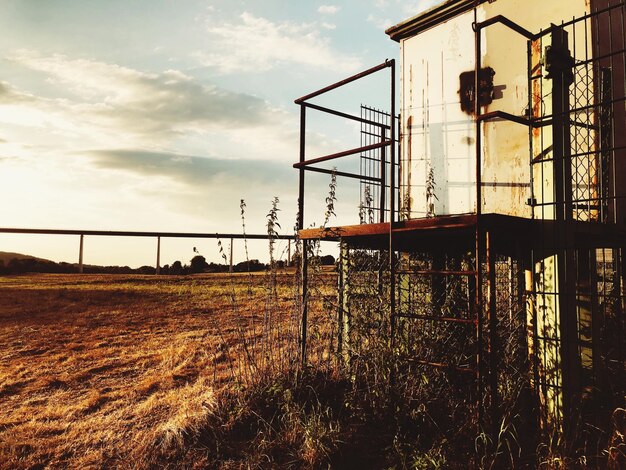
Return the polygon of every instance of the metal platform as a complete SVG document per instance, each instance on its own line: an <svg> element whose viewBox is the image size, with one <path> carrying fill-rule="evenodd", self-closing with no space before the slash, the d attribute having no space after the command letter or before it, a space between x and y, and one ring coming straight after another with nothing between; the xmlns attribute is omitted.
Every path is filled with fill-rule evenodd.
<svg viewBox="0 0 626 470"><path fill-rule="evenodd" d="M467 249L473 249L475 245L475 234L477 229L491 234L493 246L499 253L508 254L514 251L540 251L544 255L548 255L560 249L569 248L587 248L596 246L609 247L622 247L626 241L626 230L614 224L586 222L574 220L564 221L530 219L500 214L463 214L428 218L414 219L393 223L393 245L400 251L407 252L444 248L453 243L456 248L467 245ZM301 240L316 240L335 241L348 240L352 246L367 249L385 249L389 246L390 222L305 229L297 232Z"/></svg>

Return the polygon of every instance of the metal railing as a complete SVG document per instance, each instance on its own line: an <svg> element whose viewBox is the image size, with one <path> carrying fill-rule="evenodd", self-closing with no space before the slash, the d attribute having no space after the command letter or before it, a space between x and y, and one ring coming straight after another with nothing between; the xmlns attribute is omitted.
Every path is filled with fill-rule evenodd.
<svg viewBox="0 0 626 470"><path fill-rule="evenodd" d="M371 68L297 99L295 103L300 106L300 148L299 161L292 166L299 170L298 229L304 229L305 171L321 173L376 183L381 188L379 196L380 212L380 222L384 222L387 202L389 207L389 221L395 221L396 189L395 161L396 153L396 120L392 119L388 123L346 113L308 102L312 99L350 83L385 69L390 68L390 116L395 116L395 60L391 59ZM379 129L379 141L331 154L309 159L306 155L306 116L307 108L353 121ZM387 148L389 147L389 160L381 159L379 175L374 176L334 170L312 165L326 162L344 157ZM384 189L384 188L389 188L388 197ZM387 165L391 170L387 171Z"/></svg>
<svg viewBox="0 0 626 470"><path fill-rule="evenodd" d="M56 235L70 235L79 236L79 260L78 265L79 273L83 273L84 269L83 257L85 236L128 237L156 238L157 242L156 254L155 273L160 275L160 268L161 238L215 239L230 239L229 273L233 271L233 240L266 240L273 238L288 240L288 263L291 258L291 240L295 239L295 235L283 235L271 236L267 234L212 233L176 232L127 231L84 230L74 229L44 229L22 228L0 228L0 233L15 234Z"/></svg>
<svg viewBox="0 0 626 470"><path fill-rule="evenodd" d="M389 196L389 248L392 253L392 230L396 214L396 177L395 173L396 147L396 127L397 123L395 101L396 97L395 82L395 60L391 59L371 68L301 97L295 100L295 104L300 105L300 136L299 161L292 166L299 170L298 215L297 229L301 231L304 227L305 181L305 172L310 171L348 178L377 183L380 187L380 222L384 222L386 198L385 191L388 180ZM390 113L391 118L389 124L342 112L307 102L314 98L353 82L388 68L390 72ZM306 155L306 118L307 108L378 128L381 135L380 142L373 143L327 155L310 159ZM380 173L377 177L316 167L312 165L387 147L389 147L389 173L385 168L386 164L385 159L381 159ZM301 361L305 364L307 355L308 293L308 241L303 239L301 271L301 296L302 302L300 340ZM385 138L389 131L389 139ZM393 284L391 290L393 296Z"/></svg>

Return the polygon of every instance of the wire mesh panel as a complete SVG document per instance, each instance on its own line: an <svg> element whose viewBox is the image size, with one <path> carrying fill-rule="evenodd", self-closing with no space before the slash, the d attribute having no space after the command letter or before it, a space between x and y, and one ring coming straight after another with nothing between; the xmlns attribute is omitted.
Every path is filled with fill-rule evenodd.
<svg viewBox="0 0 626 470"><path fill-rule="evenodd" d="M398 300L396 315L399 319L397 331L398 338L396 342L400 354L415 362L434 365L438 367L457 369L471 373L475 360L476 348L474 334L475 325L474 304L472 261L469 256L448 254L411 253L400 256L400 268L397 272Z"/></svg>
<svg viewBox="0 0 626 470"><path fill-rule="evenodd" d="M626 280L624 270L623 249L595 249L595 291L597 295L597 309L596 326L592 325L592 333L598 330L599 336L597 343L595 366L597 371L594 375L604 382L608 388L618 394L623 392L626 384L624 384L626 360L626 324L624 316L624 312L626 305L626 292L624 284ZM602 370L607 376L602 377Z"/></svg>
<svg viewBox="0 0 626 470"><path fill-rule="evenodd" d="M361 223L371 223L388 221L390 209L389 204L390 170L396 173L395 181L398 182L399 163L395 162L392 169L390 162L390 148L385 146L360 152L360 175L364 178L360 179L360 195L359 214ZM390 120L390 113L364 105L360 107L362 120L360 133L361 137L361 148L387 141L391 138ZM393 124L397 127L399 118L395 118ZM399 188L396 188L396 201L399 196Z"/></svg>
<svg viewBox="0 0 626 470"><path fill-rule="evenodd" d="M338 345L338 279L334 264L323 264L322 259L319 240L308 240L303 243L302 254L306 259L304 264L306 268L302 273L301 281L305 293L300 310L304 315L300 337L304 344L304 353L307 363L321 369L330 369L336 365Z"/></svg>
<svg viewBox="0 0 626 470"><path fill-rule="evenodd" d="M581 406L585 421L597 426L601 424L597 418L606 419L607 410L623 402L624 385L624 321L623 314L624 300L621 249L595 248L579 252L579 263L577 298L578 316L578 353L581 359L581 371L583 392Z"/></svg>
<svg viewBox="0 0 626 470"><path fill-rule="evenodd" d="M537 215L543 218L561 218L585 221L624 223L626 190L624 189L626 164L626 135L620 131L626 118L626 8L623 2L605 2L609 7L596 9L591 14L544 30L531 43L530 70L531 92L531 115L536 124L531 137L531 154L534 178L533 195Z"/></svg>
<svg viewBox="0 0 626 470"><path fill-rule="evenodd" d="M488 397L493 404L496 416L491 415L488 419L493 420L490 425L500 430L512 424L518 429L535 430L534 407L532 395L528 342L528 329L526 309L525 277L521 261L507 256L497 255L492 265L493 271L489 287L495 290L492 309L495 313L495 321L487 328L496 327L490 340L495 355L488 368L496 386L490 393L496 393L496 397ZM534 448L534 433L526 432L518 434L516 445L526 448Z"/></svg>
<svg viewBox="0 0 626 470"><path fill-rule="evenodd" d="M573 67L573 82L570 88L570 104L574 110L570 113L572 184L573 218L577 220L594 221L598 220L601 207L601 200L605 200L608 194L601 191L601 173L603 166L596 154L596 150L598 135L595 123L597 114L594 110L594 97L593 66L589 63L581 61ZM602 156L606 159L610 157L605 152ZM604 162L605 170L608 162ZM572 42L576 44L575 37Z"/></svg>
<svg viewBox="0 0 626 470"><path fill-rule="evenodd" d="M388 152L386 146L365 151L360 154L360 175L375 179L360 180L360 189L361 198L360 207L360 217L361 223L372 223L382 221L387 208L385 199L387 172ZM361 105L361 118L368 121L361 124L361 148L384 141L389 138L389 114L365 105ZM385 187L381 187L381 181L385 181ZM377 125L372 123L382 124Z"/></svg>
<svg viewBox="0 0 626 470"><path fill-rule="evenodd" d="M555 284L557 277L556 257L548 257L533 265L533 292L529 309L529 318L532 331L531 353L533 358L534 372L534 386L537 391L540 402L540 419L545 428L558 429L562 423L562 406L563 402L562 391L561 338L560 316L558 296Z"/></svg>
<svg viewBox="0 0 626 470"><path fill-rule="evenodd" d="M344 242L342 248L342 289L341 293L345 327L343 331L345 357L352 368L359 368L362 362L388 349L390 336L389 298L389 268L388 252L384 251L351 248Z"/></svg>

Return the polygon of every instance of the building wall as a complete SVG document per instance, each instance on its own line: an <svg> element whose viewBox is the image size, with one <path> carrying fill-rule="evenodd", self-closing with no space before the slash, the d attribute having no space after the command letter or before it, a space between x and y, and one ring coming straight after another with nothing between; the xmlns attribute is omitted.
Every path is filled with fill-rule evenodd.
<svg viewBox="0 0 626 470"><path fill-rule="evenodd" d="M401 42L401 202L405 213L409 213L411 218L476 212L475 164L475 129L472 116L461 110L459 90L461 73L474 70L474 11L469 11ZM482 211L528 217L532 214L526 202L530 195L529 130L524 126L510 122L498 121L484 124L482 173L483 177ZM494 68L495 99L483 112L502 110L515 115L525 115L528 105L527 64L527 43L525 39L502 25L494 25L484 30L482 44L482 66ZM482 3L475 13L480 21L502 14L534 33L567 19L584 15L589 9L588 0L498 0L492 3ZM545 194L551 194L551 180L541 182ZM549 106L549 90L543 90L543 106Z"/></svg>

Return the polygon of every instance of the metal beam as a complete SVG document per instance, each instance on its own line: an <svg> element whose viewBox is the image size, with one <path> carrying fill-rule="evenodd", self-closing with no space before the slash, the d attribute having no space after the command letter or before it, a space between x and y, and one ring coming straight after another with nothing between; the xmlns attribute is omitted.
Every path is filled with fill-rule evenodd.
<svg viewBox="0 0 626 470"><path fill-rule="evenodd" d="M230 240L230 245L229 264L229 273L232 273L233 271L233 245L234 240L232 237Z"/></svg>
<svg viewBox="0 0 626 470"><path fill-rule="evenodd" d="M79 273L83 274L83 257L84 239L84 235L82 234L80 235L79 254Z"/></svg>
<svg viewBox="0 0 626 470"><path fill-rule="evenodd" d="M182 232L151 232L129 231L78 230L78 229L67 230L63 229L43 229L21 228L0 228L0 233L29 234L62 235L101 236L140 237L147 237L152 238L156 237L169 238L196 238L215 239L219 238L246 239L261 239L265 240L270 237L266 234L245 234L229 233L204 233ZM295 239L294 235L280 235L272 236L275 238L289 240Z"/></svg>
<svg viewBox="0 0 626 470"><path fill-rule="evenodd" d="M301 161L297 163L293 164L293 167L299 169L305 168L309 165L323 162L343 157L348 156L367 151L385 147L391 145L391 140L386 140L386 141L378 143L360 147L351 149L344 151L315 158L309 160Z"/></svg>
<svg viewBox="0 0 626 470"><path fill-rule="evenodd" d="M342 112L332 109L310 103L301 103L307 107L318 111L323 112L336 116L370 125L375 126L386 129L389 129L389 125L370 120L357 116Z"/></svg>
<svg viewBox="0 0 626 470"><path fill-rule="evenodd" d="M161 237L157 237L157 248L156 267L156 272L155 270L156 275L159 275L160 273L160 253L161 241Z"/></svg>
<svg viewBox="0 0 626 470"><path fill-rule="evenodd" d="M313 98L335 89L381 70L392 65L393 60L386 60L385 62L359 73L340 81L323 88L314 92L308 94L295 100L295 104L302 104L306 101Z"/></svg>

